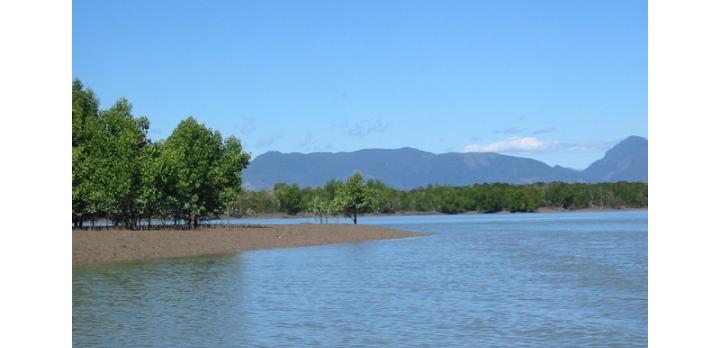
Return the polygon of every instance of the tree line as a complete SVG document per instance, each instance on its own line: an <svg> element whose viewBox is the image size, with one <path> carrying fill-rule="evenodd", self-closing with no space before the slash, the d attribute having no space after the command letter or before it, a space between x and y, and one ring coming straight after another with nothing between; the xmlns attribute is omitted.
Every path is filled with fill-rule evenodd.
<svg viewBox="0 0 720 348"><path fill-rule="evenodd" d="M79 227L103 218L116 226L136 229L144 218L149 226L151 218L171 220L177 225L196 227L204 219L215 217L223 213L229 213L241 190L241 172L249 163L250 155L243 151L240 140L233 136L223 138L219 132L208 128L191 117L180 122L168 138L154 143L148 137L149 121L147 117L135 117L132 113L132 106L128 100L121 98L107 110L100 110L100 103L93 91L84 87L81 81L75 79L72 84L72 217L73 225Z"/></svg>
<svg viewBox="0 0 720 348"><path fill-rule="evenodd" d="M294 184L278 183L271 190L261 191L244 191L240 193L231 208L233 214L238 216L259 214L278 213L294 215L300 213L312 214L320 218L340 215L353 216L349 213L378 213L382 214L405 213L434 213L455 214L468 212L491 213L503 211L514 212L534 212L541 208L566 209L570 210L588 208L646 208L648 203L648 183L635 182L595 183L596 184L558 182L517 185L499 183L464 186L431 185L410 190L400 190L389 187L377 180L369 180L365 182L360 174L356 173L345 182L334 180L328 181L324 186L315 188L301 188ZM360 202L355 210L349 211L347 201Z"/></svg>

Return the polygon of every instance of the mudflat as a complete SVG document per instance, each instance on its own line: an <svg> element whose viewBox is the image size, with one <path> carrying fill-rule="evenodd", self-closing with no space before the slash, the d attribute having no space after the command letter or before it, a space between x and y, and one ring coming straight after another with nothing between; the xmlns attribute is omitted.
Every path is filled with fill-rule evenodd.
<svg viewBox="0 0 720 348"><path fill-rule="evenodd" d="M113 262L134 261L232 253L249 250L296 247L342 243L354 243L375 240L393 239L427 235L427 234L395 230L376 226L333 224L289 224L287 225L252 226L226 226L188 230L73 230L73 265L83 264Z"/></svg>

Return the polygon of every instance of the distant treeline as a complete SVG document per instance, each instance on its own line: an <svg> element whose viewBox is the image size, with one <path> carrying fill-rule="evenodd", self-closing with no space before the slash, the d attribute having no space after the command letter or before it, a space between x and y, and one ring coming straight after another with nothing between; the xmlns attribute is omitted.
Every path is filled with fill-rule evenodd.
<svg viewBox="0 0 720 348"><path fill-rule="evenodd" d="M399 190L391 188L376 180L370 180L365 183L368 198L367 207L363 212L388 214L407 212L420 212L454 214L468 212L490 213L503 211L516 212L531 212L543 208L573 209L594 208L646 208L648 203L648 183L634 182L600 183L592 184L554 182L522 185L500 184L477 184L469 186L449 186L435 185L409 190ZM245 215L275 213L295 214L304 213L319 215L344 215L343 211L334 209L333 204L345 183L335 180L330 180L321 188L300 188L296 185L277 183L271 191L242 191L230 209L236 215Z"/></svg>
<svg viewBox="0 0 720 348"><path fill-rule="evenodd" d="M153 142L148 138L149 120L145 117L133 117L131 103L124 99L118 100L110 109L99 110L99 101L91 90L84 88L79 79L72 82L72 220L74 226L81 227L99 219L109 220L116 226L135 228L140 225L142 219L160 218L172 220L188 227L197 226L201 220L228 213L227 209L236 201L241 189L241 171L249 164L250 155L242 151L241 142L236 137L223 138L219 132L209 129L190 117L179 123L171 135L163 141Z"/></svg>

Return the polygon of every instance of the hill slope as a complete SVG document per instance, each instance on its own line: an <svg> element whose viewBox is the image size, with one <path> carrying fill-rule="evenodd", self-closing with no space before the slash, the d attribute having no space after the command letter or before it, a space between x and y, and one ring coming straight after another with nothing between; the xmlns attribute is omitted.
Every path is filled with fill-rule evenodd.
<svg viewBox="0 0 720 348"><path fill-rule="evenodd" d="M605 156L601 159L595 162L582 172L583 178L587 181L592 182L615 181L648 181L648 143L647 139L636 136L631 136L622 141L606 152Z"/></svg>
<svg viewBox="0 0 720 348"><path fill-rule="evenodd" d="M332 179L344 180L358 170L368 179L377 179L394 188L407 189L434 184L465 185L481 183L503 182L517 184L558 181L575 182L596 181L639 180L627 178L642 177L642 164L629 163L636 157L628 157L627 151L642 151L636 146L624 146L618 151L609 150L605 158L593 164L587 170L582 172L559 166L552 167L537 160L492 153L451 153L435 154L411 148L389 149L367 149L350 152L331 153L327 152L309 153L282 153L274 151L263 154L254 159L243 174L244 187L255 190L271 188L275 183L282 182L298 185L302 187L317 187ZM647 177L647 160L645 160L645 180ZM647 144L643 153L647 159ZM629 140L624 140L619 146Z"/></svg>

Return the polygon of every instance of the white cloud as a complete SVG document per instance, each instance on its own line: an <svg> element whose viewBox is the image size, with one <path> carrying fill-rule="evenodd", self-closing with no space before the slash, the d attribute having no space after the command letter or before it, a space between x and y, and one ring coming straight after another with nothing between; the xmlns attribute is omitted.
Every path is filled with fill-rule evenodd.
<svg viewBox="0 0 720 348"><path fill-rule="evenodd" d="M617 143L616 141L592 141L588 142L568 143L559 143L561 152L576 153L599 152L605 152Z"/></svg>
<svg viewBox="0 0 720 348"><path fill-rule="evenodd" d="M598 152L605 151L615 143L611 142L600 142L596 141L567 143L550 140L544 140L534 137L518 137L514 136L498 142L487 144L474 144L468 145L463 148L462 152L487 152L510 153L577 153Z"/></svg>
<svg viewBox="0 0 720 348"><path fill-rule="evenodd" d="M544 141L534 137L510 137L510 138L497 142L485 145L477 144L466 145L462 152L505 152L509 153L524 152L546 152L553 148L558 143L551 141Z"/></svg>

